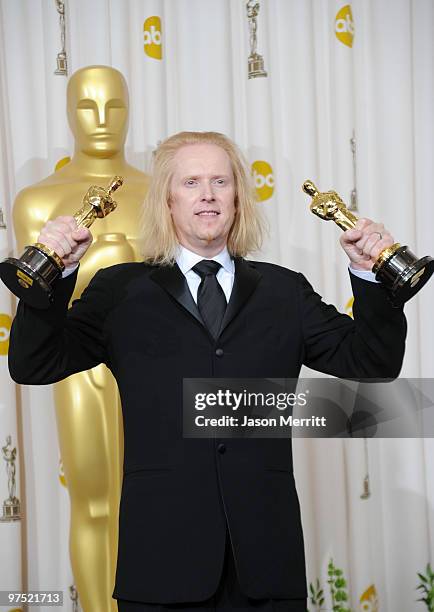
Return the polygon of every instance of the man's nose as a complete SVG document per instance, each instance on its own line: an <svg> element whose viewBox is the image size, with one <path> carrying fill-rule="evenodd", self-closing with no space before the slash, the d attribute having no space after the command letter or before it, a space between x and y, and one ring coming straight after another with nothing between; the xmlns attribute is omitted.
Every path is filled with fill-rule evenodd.
<svg viewBox="0 0 434 612"><path fill-rule="evenodd" d="M101 103L97 105L97 119L98 127L105 127L106 125L106 109L105 104Z"/></svg>
<svg viewBox="0 0 434 612"><path fill-rule="evenodd" d="M213 201L214 199L214 195L212 187L210 183L208 182L204 182L202 188L202 199L208 201Z"/></svg>

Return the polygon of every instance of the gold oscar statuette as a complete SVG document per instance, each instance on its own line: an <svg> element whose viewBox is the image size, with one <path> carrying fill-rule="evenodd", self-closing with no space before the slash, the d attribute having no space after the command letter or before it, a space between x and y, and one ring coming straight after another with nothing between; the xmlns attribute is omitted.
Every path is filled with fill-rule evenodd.
<svg viewBox="0 0 434 612"><path fill-rule="evenodd" d="M64 0L55 0L56 4L56 8L59 15L59 21L61 33L61 43L62 47L61 51L57 55L57 68L54 73L56 75L61 75L68 76L68 63L65 45L65 4Z"/></svg>
<svg viewBox="0 0 434 612"><path fill-rule="evenodd" d="M246 7L249 26L250 49L250 53L248 57L248 78L267 77L267 72L264 67L264 57L257 52L257 19L260 7L258 0L247 0Z"/></svg>
<svg viewBox="0 0 434 612"><path fill-rule="evenodd" d="M65 267L60 257L50 248L40 243L26 247L23 255L18 259L9 257L0 263L0 278L15 295L31 306L42 309L48 308L53 299L53 284L61 275ZM88 190L83 199L83 207L73 215L78 227L90 227L97 218L104 218L116 208L117 204L110 195L123 184L123 177L115 176L111 181L107 189L93 185Z"/></svg>
<svg viewBox="0 0 434 612"><path fill-rule="evenodd" d="M396 306L402 305L417 293L429 279L434 272L434 259L428 255L419 259L411 252L407 246L403 246L399 243L395 243L381 252L374 264L372 270L375 274L376 280L381 282L389 290L392 303ZM319 217L325 220L333 220L342 230L353 229L358 219L355 215L350 212L340 197L335 191L319 192L312 181L308 180L303 183L302 190L313 198L309 209Z"/></svg>
<svg viewBox="0 0 434 612"><path fill-rule="evenodd" d="M20 500L15 496L16 486L16 464L17 448L12 446L12 438L9 434L6 439L6 445L2 447L2 451L3 457L6 462L6 469L8 480L9 499L4 500L3 507L3 514L0 518L0 521L5 522L16 521L21 519Z"/></svg>

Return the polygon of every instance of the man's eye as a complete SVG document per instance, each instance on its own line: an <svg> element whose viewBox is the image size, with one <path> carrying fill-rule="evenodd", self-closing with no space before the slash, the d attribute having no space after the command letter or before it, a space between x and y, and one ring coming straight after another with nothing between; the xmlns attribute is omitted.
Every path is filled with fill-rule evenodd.
<svg viewBox="0 0 434 612"><path fill-rule="evenodd" d="M197 182L192 179L185 181L185 185L190 186L192 186L196 184L196 183Z"/></svg>
<svg viewBox="0 0 434 612"><path fill-rule="evenodd" d="M223 179L216 179L215 182L216 183L219 185L223 185L225 184L225 180Z"/></svg>

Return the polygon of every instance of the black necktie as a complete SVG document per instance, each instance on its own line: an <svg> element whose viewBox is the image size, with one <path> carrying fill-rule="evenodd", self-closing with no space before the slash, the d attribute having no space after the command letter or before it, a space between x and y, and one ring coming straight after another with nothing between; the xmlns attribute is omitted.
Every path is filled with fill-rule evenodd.
<svg viewBox="0 0 434 612"><path fill-rule="evenodd" d="M197 302L199 311L206 326L215 340L220 330L221 325L227 304L225 295L222 288L217 279L216 275L221 266L221 264L213 260L202 260L195 265L192 269L201 277L201 282L198 289Z"/></svg>

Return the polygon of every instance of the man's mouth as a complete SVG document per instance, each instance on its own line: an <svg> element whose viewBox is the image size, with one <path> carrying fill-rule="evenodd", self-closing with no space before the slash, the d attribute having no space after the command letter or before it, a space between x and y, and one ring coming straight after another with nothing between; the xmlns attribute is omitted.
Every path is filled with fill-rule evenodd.
<svg viewBox="0 0 434 612"><path fill-rule="evenodd" d="M204 211L199 211L196 213L194 213L198 216L205 217L219 216L220 212L213 210L202 210Z"/></svg>

